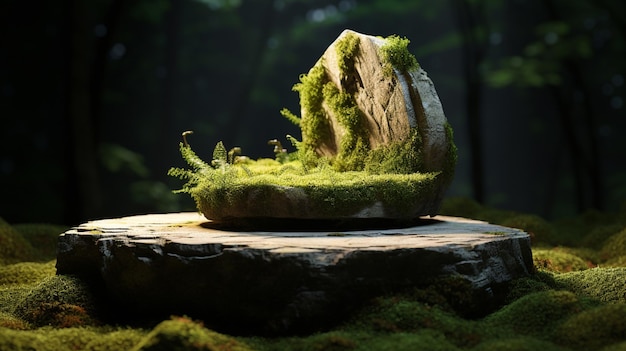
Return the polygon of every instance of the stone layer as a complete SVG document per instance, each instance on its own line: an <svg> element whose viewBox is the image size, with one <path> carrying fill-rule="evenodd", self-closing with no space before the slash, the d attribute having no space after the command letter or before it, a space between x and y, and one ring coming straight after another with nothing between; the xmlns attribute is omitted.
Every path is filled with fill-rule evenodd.
<svg viewBox="0 0 626 351"><path fill-rule="evenodd" d="M287 221L266 230L250 230L221 227L196 213L157 214L92 221L74 228L59 236L57 273L78 275L100 292L111 314L133 315L148 318L184 314L204 320L206 325L217 330L237 334L261 334L270 335L316 331L329 327L373 297L427 286L439 279L452 277L463 281L468 295L475 297L478 313L499 301L499 288L513 279L529 275L533 268L529 236L523 231L468 219L440 216L416 221L407 226L389 223L362 223L375 229L346 230L340 222L319 222Z"/></svg>

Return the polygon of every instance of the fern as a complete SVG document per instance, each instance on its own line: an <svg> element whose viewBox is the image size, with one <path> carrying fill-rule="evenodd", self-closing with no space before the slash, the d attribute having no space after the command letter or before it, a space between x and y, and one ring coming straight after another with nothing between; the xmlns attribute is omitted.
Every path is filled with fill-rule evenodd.
<svg viewBox="0 0 626 351"><path fill-rule="evenodd" d="M226 166L228 163L228 154L224 145L222 141L219 141L215 147L213 152L213 156L212 165L220 168Z"/></svg>
<svg viewBox="0 0 626 351"><path fill-rule="evenodd" d="M280 112L283 117L284 117L295 125L298 126L300 125L301 119L301 118L297 116L288 109L287 108L283 108Z"/></svg>

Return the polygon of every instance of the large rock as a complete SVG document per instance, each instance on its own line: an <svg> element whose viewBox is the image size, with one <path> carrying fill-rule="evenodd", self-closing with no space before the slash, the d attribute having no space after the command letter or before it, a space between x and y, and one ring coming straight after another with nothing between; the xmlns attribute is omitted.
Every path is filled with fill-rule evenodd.
<svg viewBox="0 0 626 351"><path fill-rule="evenodd" d="M401 227L392 222L369 229L346 230L334 222L317 223L318 228L293 227L299 222L281 222L280 227L249 230L223 228L195 213L137 216L88 222L70 230L59 237L57 273L78 275L94 286L108 304L107 311L117 318L166 317L172 314L185 314L195 318L202 318L209 327L231 333L281 334L314 331L330 327L372 297L431 285L443 279L453 279L457 293L472 313L486 313L499 302L501 287L512 279L528 275L533 268L529 236L522 231L472 220L439 216L414 222L411 226Z"/></svg>
<svg viewBox="0 0 626 351"><path fill-rule="evenodd" d="M418 65L407 67L393 67L381 53L381 49L387 44L389 39L368 35L346 29L326 50L316 64L323 67L327 80L333 83L339 90L353 95L358 110L367 131L368 140L372 149L408 139L412 130L417 130L422 140L420 153L423 158L423 168L415 171L429 172L434 171L453 172L447 162L452 144L451 136L446 132L447 120L434 85L423 69ZM340 118L327 101L321 105L329 122L329 131L325 134L326 138L320 141L317 150L321 155L333 156L340 152L339 147L341 140L346 134L346 129ZM301 112L303 119L312 118L314 114L304 106ZM347 46L353 47L352 52L346 52L346 40L356 40L356 46Z"/></svg>

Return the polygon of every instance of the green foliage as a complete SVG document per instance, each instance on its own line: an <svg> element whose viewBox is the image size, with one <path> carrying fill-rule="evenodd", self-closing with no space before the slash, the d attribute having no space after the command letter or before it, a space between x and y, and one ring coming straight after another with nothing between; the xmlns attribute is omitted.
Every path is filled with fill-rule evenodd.
<svg viewBox="0 0 626 351"><path fill-rule="evenodd" d="M294 124L294 125L299 126L301 122L301 118L297 116L289 110L285 108L284 108L280 110L281 115Z"/></svg>
<svg viewBox="0 0 626 351"><path fill-rule="evenodd" d="M224 163L225 146L218 142L213 161L211 165L199 159L189 146L181 145L181 154L193 169L189 170L176 168L170 169L169 174L188 181L179 191L189 193L194 199L199 209L203 212L207 210L218 211L226 204L245 204L249 199L250 193L261 194L261 198L273 196L280 192L280 187L294 187L303 190L310 200L309 206L318 213L335 216L349 216L365 206L380 201L386 208L399 214L404 214L411 209L405 205L417 198L424 198L431 194L438 179L438 173L382 174L374 174L352 171L338 172L322 163L313 168L307 168L300 160L283 163L273 160L263 159L256 161L249 160L245 165Z"/></svg>
<svg viewBox="0 0 626 351"><path fill-rule="evenodd" d="M104 144L100 144L99 155L104 166L110 172L116 173L124 171L128 171L140 177L147 177L150 173L147 167L145 166L143 157L139 154L128 149L120 145L103 143Z"/></svg>
<svg viewBox="0 0 626 351"><path fill-rule="evenodd" d="M547 85L562 85L566 62L573 59L584 59L592 56L591 42L592 38L574 30L568 23L561 21L553 21L539 24L535 29L536 39L528 44L524 49L522 54L502 59L498 67L487 71L487 80L493 87L502 87L511 85L525 87L539 87Z"/></svg>
<svg viewBox="0 0 626 351"><path fill-rule="evenodd" d="M242 351L251 350L247 345L231 337L204 328L202 324L194 321L185 317L174 317L170 320L164 321L158 325L138 344L131 350L136 351L170 351L205 350Z"/></svg>
<svg viewBox="0 0 626 351"><path fill-rule="evenodd" d="M413 69L418 69L419 65L415 57L408 51L408 47L410 40L406 38L402 38L396 35L393 35L386 38L384 44L380 47L379 51L384 67L385 74L389 75L393 74L393 70L394 68L402 72L406 72Z"/></svg>

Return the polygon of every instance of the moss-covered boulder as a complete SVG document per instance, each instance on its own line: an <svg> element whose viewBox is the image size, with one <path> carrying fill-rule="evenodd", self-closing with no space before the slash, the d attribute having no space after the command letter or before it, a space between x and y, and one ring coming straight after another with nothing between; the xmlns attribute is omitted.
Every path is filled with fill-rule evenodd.
<svg viewBox="0 0 626 351"><path fill-rule="evenodd" d="M227 152L225 147L218 142L211 162L204 162L191 152L186 142L181 147L182 155L194 169L190 172L177 168L169 173L189 180L182 190L190 193L197 203L200 211L209 219L223 221L245 218L345 219L368 218L414 219L420 216L437 214L445 191L452 180L457 157L451 128L447 121L433 83L408 50L409 39L394 36L382 38L345 30L328 48L307 74L303 74L294 88L300 95L301 117L285 109L281 113L300 127L303 139L289 138L298 150L288 155L278 141L272 141L278 156L274 165L237 158L238 148Z"/></svg>

